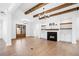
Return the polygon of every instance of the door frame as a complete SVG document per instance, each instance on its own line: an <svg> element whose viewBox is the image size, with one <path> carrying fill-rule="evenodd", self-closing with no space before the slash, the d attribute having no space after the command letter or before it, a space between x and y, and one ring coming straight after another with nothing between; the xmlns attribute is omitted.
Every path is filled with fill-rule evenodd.
<svg viewBox="0 0 79 59"><path fill-rule="evenodd" d="M22 24L16 24L16 38L22 38L26 37L26 25ZM24 28L25 33L23 35L21 31L21 34L17 34L17 26L20 25L25 26L25 30Z"/></svg>

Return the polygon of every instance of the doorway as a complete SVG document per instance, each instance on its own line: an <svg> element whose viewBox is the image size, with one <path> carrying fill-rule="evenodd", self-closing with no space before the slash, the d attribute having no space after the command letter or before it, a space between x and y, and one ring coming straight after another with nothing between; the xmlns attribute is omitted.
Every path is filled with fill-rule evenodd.
<svg viewBox="0 0 79 59"><path fill-rule="evenodd" d="M26 37L26 25L18 24L16 24L16 38L22 38Z"/></svg>

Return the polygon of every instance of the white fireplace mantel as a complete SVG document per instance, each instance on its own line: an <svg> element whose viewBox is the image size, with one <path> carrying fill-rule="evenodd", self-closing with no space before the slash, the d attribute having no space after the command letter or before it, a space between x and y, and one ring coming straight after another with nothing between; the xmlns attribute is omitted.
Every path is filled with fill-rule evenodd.
<svg viewBox="0 0 79 59"><path fill-rule="evenodd" d="M41 33L40 38L42 38L47 39L47 32L57 32L57 41L59 41L59 29L58 28L56 29L41 29Z"/></svg>

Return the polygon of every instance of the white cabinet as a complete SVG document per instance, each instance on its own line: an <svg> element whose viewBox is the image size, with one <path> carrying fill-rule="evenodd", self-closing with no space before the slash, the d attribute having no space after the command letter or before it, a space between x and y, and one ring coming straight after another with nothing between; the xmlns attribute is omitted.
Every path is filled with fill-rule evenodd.
<svg viewBox="0 0 79 59"><path fill-rule="evenodd" d="M47 32L45 31L41 31L40 39L41 38L47 39Z"/></svg>
<svg viewBox="0 0 79 59"><path fill-rule="evenodd" d="M72 30L70 29L71 30L67 29L69 30L65 29L67 30L60 30L60 41L71 42L72 42Z"/></svg>

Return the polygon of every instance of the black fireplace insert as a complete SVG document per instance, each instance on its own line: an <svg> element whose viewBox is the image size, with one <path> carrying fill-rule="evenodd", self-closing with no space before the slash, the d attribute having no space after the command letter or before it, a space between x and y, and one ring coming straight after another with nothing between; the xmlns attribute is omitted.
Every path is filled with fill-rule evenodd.
<svg viewBox="0 0 79 59"><path fill-rule="evenodd" d="M47 40L56 41L57 41L57 32L47 32Z"/></svg>

